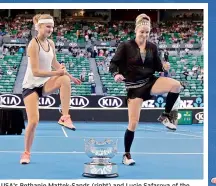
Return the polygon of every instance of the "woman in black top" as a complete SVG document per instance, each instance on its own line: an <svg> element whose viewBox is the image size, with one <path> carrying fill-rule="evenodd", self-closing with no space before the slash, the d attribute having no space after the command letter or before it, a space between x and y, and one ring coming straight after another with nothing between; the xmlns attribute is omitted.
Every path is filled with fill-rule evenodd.
<svg viewBox="0 0 216 186"><path fill-rule="evenodd" d="M168 92L166 101L165 112L161 114L158 120L171 130L176 130L176 126L172 123L170 113L174 104L179 96L180 91L181 87L181 83L173 79L166 77L156 77L153 75L156 71L160 72L164 71L168 71L170 67L169 63L162 63L160 59L156 45L152 43L147 40L149 36L150 30L150 18L144 14L140 14L136 19L136 26L135 30L136 36L135 40L123 42L119 45L115 55L112 59L110 65L110 71L114 77L116 82L120 82L124 81L128 93L127 98L129 120L129 124L124 136L125 153L123 157L123 163L127 165L132 165L136 162L131 158L130 151L134 136L134 132L137 126L140 117L140 113L143 101L150 99L154 95L160 95Z"/></svg>

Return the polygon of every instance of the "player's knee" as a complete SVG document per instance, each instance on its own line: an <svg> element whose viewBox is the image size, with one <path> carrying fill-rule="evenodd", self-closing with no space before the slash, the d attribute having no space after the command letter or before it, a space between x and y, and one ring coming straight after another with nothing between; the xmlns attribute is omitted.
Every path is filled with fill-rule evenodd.
<svg viewBox="0 0 216 186"><path fill-rule="evenodd" d="M62 80L67 83L71 81L70 80L69 76L65 75L61 76Z"/></svg>
<svg viewBox="0 0 216 186"><path fill-rule="evenodd" d="M60 79L61 84L70 84L70 78L66 75L64 75L60 77L61 81Z"/></svg>
<svg viewBox="0 0 216 186"><path fill-rule="evenodd" d="M180 92L181 88L181 83L179 81L175 80L172 82L172 90L175 90L176 92Z"/></svg>

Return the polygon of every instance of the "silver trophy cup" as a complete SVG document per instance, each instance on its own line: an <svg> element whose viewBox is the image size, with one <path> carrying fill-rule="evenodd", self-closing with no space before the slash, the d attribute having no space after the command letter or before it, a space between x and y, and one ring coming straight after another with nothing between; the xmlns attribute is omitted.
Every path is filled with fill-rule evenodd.
<svg viewBox="0 0 216 186"><path fill-rule="evenodd" d="M117 165L115 163L111 163L110 160L112 158L116 155L117 151L117 144L118 140L113 140L107 139L103 141L98 141L94 139L86 139L84 140L85 144L85 151L88 157L92 159L92 162L84 164L84 171L83 176L85 177L98 178L111 178L118 177L117 169Z"/></svg>

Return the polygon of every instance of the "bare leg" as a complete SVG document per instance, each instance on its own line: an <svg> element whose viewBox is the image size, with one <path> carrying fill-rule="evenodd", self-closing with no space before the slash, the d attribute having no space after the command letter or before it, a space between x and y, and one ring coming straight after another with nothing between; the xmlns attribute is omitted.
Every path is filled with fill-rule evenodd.
<svg viewBox="0 0 216 186"><path fill-rule="evenodd" d="M70 78L68 76L64 75L65 76L59 76L53 77L48 80L44 86L43 91L43 95L48 95L54 92L59 89L60 89L60 96L62 111L62 116L59 121L58 123L70 129L75 130L75 127L72 122L69 113L70 102L71 90Z"/></svg>
<svg viewBox="0 0 216 186"><path fill-rule="evenodd" d="M141 108L143 101L143 100L139 98L134 98L136 99L129 99L128 102L128 110L129 124L127 129L125 132L124 141L125 149L125 153L123 157L123 163L126 165L131 165L135 164L135 162L131 157L130 152L131 146L133 142L134 136L135 131L139 121Z"/></svg>
<svg viewBox="0 0 216 186"><path fill-rule="evenodd" d="M66 76L61 76L53 77L48 80L44 86L43 93L44 91L44 95L48 95L54 92L59 89L60 89L60 97L62 109L62 114L64 115L68 115L69 113L70 100L71 92L71 86L69 77L65 75Z"/></svg>
<svg viewBox="0 0 216 186"><path fill-rule="evenodd" d="M155 83L152 88L151 93L153 95L161 95L165 93L169 93L167 95L167 99L165 108L165 112L160 116L159 121L160 121L168 128L172 130L176 130L176 125L173 124L172 121L170 114L174 105L179 97L179 93L181 89L181 84L180 82L170 78L164 77L160 77Z"/></svg>

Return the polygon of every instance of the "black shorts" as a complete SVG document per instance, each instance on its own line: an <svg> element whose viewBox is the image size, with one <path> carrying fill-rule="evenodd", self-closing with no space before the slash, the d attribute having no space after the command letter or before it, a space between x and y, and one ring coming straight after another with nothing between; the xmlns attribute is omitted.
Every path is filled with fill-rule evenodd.
<svg viewBox="0 0 216 186"><path fill-rule="evenodd" d="M150 99L154 96L151 95L151 90L156 81L157 81L158 77L152 76L146 84L141 87L137 88L131 88L127 90L127 100L129 99L140 98L144 100L142 101L145 101Z"/></svg>
<svg viewBox="0 0 216 186"><path fill-rule="evenodd" d="M42 86L33 88L34 89L23 89L22 94L23 99L29 95L35 92L37 93L39 97L43 97L43 84Z"/></svg>

